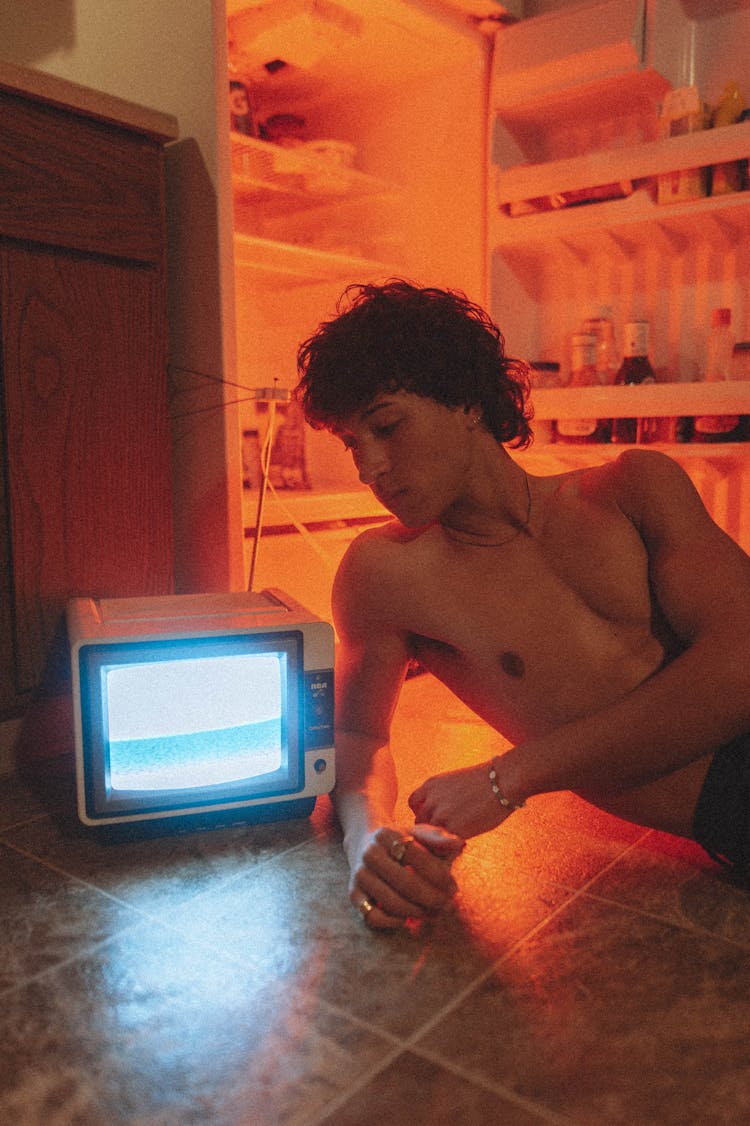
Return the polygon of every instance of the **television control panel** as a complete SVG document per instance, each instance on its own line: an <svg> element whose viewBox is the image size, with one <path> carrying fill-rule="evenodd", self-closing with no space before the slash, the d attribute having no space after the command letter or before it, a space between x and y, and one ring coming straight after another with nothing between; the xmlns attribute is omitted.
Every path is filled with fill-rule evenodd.
<svg viewBox="0 0 750 1126"><path fill-rule="evenodd" d="M305 671L304 714L304 743L306 750L326 748L334 746L334 674L332 669Z"/></svg>

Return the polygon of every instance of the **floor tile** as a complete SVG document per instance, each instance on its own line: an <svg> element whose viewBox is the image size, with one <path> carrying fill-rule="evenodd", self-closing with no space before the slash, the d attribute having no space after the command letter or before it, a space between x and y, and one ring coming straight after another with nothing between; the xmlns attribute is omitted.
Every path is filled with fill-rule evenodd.
<svg viewBox="0 0 750 1126"><path fill-rule="evenodd" d="M36 791L15 774L0 775L0 832L15 825L46 815L46 808Z"/></svg>
<svg viewBox="0 0 750 1126"><path fill-rule="evenodd" d="M390 1042L304 997L260 991L252 973L155 924L146 924L6 997L0 1017L0 1121L27 1126L270 1126L296 1126L341 1095L347 1085L374 1068L393 1049Z"/></svg>
<svg viewBox="0 0 750 1126"><path fill-rule="evenodd" d="M167 835L150 839L136 839L111 843L88 832L72 818L50 817L11 829L0 838L14 847L98 887L155 917L167 916L177 904L238 875L246 870L310 839L316 831L308 818L268 824L240 826L212 831Z"/></svg>
<svg viewBox="0 0 750 1126"><path fill-rule="evenodd" d="M651 833L614 866L593 882L588 890L593 894L603 896L656 915L678 924L694 927L750 949L750 889L735 886L719 866L696 844L660 833Z"/></svg>
<svg viewBox="0 0 750 1126"><path fill-rule="evenodd" d="M653 1123L662 1126L705 1126L706 1122L744 1123L750 1120L750 1060L747 1049L750 985L750 955L728 943L696 934L645 915L582 896L515 950L481 986L423 1038L424 1047L470 1074L498 1084L580 1124Z"/></svg>
<svg viewBox="0 0 750 1126"><path fill-rule="evenodd" d="M79 956L95 944L137 921L134 913L96 890L49 869L0 845L0 993L59 963Z"/></svg>
<svg viewBox="0 0 750 1126"><path fill-rule="evenodd" d="M189 937L200 932L202 939L249 961L264 981L295 993L311 993L357 1017L398 1036L408 1035L484 973L496 958L549 912L550 900L560 902L565 897L559 890L551 889L546 899L536 888L524 887L521 908L514 907L514 889L498 887L493 901L497 914L495 931L488 937L478 929L474 933L459 912L442 917L414 932L376 933L368 929L348 902L346 866L339 843L315 840L267 865L251 870L227 887L219 888L172 913L169 924Z"/></svg>
<svg viewBox="0 0 750 1126"><path fill-rule="evenodd" d="M325 1126L496 1126L537 1126L543 1120L534 1110L493 1091L469 1081L429 1061L408 1052L401 1055L387 1068L343 1105L324 1119Z"/></svg>
<svg viewBox="0 0 750 1126"><path fill-rule="evenodd" d="M459 887L455 912L414 930L387 935L370 932L348 902L346 865L329 799L320 799L308 820L111 844L91 839L77 822L70 779L51 779L33 791L14 779L0 781L0 1122L21 1126L413 1126L567 1123L571 1126L685 1126L750 1122L748 894L731 885L699 848L603 815L567 793L534 799L497 831L472 840L454 868ZM427 775L501 751L504 743L430 676L408 682L393 733L401 789L399 816L408 821L407 793Z"/></svg>

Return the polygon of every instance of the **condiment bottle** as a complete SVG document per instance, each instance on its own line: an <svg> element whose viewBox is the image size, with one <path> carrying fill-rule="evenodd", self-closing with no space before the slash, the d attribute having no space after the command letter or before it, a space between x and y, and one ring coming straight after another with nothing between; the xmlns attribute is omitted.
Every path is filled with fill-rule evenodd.
<svg viewBox="0 0 750 1126"><path fill-rule="evenodd" d="M596 366L598 341L596 335L585 333L576 333L572 338L572 351L570 387L578 387L593 386L599 383ZM559 441L569 443L593 443L609 441L609 421L592 418L571 419L565 418L556 421L556 434Z"/></svg>
<svg viewBox="0 0 750 1126"><path fill-rule="evenodd" d="M656 382L655 374L648 355L649 347L649 324L645 321L632 321L625 324L623 355L623 360L615 380L616 385L638 385ZM622 444L649 443L657 441L659 434L658 418L613 418L611 442Z"/></svg>
<svg viewBox="0 0 750 1126"><path fill-rule="evenodd" d="M715 128L733 124L739 121L742 116L745 106L740 90L736 82L729 82L726 86L713 114L711 125ZM714 164L711 175L711 195L719 195L740 191L743 186L743 169L740 159Z"/></svg>
<svg viewBox="0 0 750 1126"><path fill-rule="evenodd" d="M530 361L529 366L529 378L532 391L538 388L543 389L558 389L563 385L560 370L561 365L555 361ZM554 442L556 437L554 420L534 418L534 441L538 444L548 444Z"/></svg>
<svg viewBox="0 0 750 1126"><path fill-rule="evenodd" d="M731 310L727 308L718 308L713 310L711 318L711 328L707 338L706 365L704 379L709 382L722 382L730 379L732 375L733 353L734 343L731 322ZM741 440L744 427L743 420L738 415L707 415L695 417L693 431L693 442L709 443L730 442Z"/></svg>
<svg viewBox="0 0 750 1126"><path fill-rule="evenodd" d="M750 382L750 341L735 342L733 350L732 375L733 380ZM750 441L750 415L742 415L740 421L740 431L736 440Z"/></svg>
<svg viewBox="0 0 750 1126"><path fill-rule="evenodd" d="M610 385L614 383L619 368L612 311L610 306L596 306L588 311L582 323L581 332L595 336L597 341L596 348L596 370L598 382L603 385Z"/></svg>

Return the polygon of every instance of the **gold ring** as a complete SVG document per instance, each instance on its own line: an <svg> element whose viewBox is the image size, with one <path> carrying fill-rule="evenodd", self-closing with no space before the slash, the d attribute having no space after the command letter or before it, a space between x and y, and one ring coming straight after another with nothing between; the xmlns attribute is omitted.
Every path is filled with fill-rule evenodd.
<svg viewBox="0 0 750 1126"><path fill-rule="evenodd" d="M405 861L405 855L408 844L415 839L411 836L394 839L390 846L389 851L390 855L398 864L403 865Z"/></svg>
<svg viewBox="0 0 750 1126"><path fill-rule="evenodd" d="M364 920L366 920L373 909L374 905L368 897L364 897L358 906L358 909Z"/></svg>

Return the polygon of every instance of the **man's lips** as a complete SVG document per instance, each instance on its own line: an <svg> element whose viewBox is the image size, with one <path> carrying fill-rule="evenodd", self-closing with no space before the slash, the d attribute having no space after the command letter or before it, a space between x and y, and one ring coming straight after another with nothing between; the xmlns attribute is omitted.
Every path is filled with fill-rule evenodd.
<svg viewBox="0 0 750 1126"><path fill-rule="evenodd" d="M405 488L401 488L384 493L377 492L376 495L377 499L386 507L388 507L397 499L405 494L407 490Z"/></svg>

